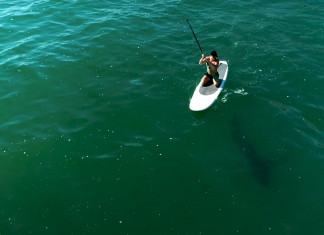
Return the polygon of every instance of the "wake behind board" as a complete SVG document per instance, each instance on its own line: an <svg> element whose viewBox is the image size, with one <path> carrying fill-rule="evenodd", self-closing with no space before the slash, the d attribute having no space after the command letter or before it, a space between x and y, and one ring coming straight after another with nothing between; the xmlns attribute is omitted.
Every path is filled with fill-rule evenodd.
<svg viewBox="0 0 324 235"><path fill-rule="evenodd" d="M201 111L206 109L210 107L215 101L218 97L223 88L226 81L227 76L228 72L228 65L226 61L220 61L220 65L217 69L217 70L219 74L219 79L221 82L221 84L219 88L215 87L213 84L206 87L200 85L200 84L197 86L190 102L189 108L193 111Z"/></svg>

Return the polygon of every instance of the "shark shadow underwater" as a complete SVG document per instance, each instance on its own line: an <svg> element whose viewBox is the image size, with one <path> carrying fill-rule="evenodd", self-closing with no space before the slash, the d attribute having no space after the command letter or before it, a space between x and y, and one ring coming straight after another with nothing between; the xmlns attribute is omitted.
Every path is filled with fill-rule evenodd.
<svg viewBox="0 0 324 235"><path fill-rule="evenodd" d="M269 188L270 186L270 179L271 173L273 169L278 163L272 159L271 162L266 156L262 155L258 152L257 152L252 143L248 140L247 136L242 132L241 125L237 116L235 114L232 123L233 127L234 125L235 130L233 134L233 138L238 145L242 151L245 158L247 162L248 168L251 173L264 187Z"/></svg>

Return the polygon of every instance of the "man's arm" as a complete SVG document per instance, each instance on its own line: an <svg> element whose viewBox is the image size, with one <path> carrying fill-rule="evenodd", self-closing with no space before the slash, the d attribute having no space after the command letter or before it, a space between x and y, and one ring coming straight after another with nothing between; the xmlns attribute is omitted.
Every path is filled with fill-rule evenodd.
<svg viewBox="0 0 324 235"><path fill-rule="evenodd" d="M217 72L217 62L215 61L211 62L208 60L206 60L207 63L211 70L215 73Z"/></svg>
<svg viewBox="0 0 324 235"><path fill-rule="evenodd" d="M205 58L205 54L202 54L202 57L199 62L199 65L201 65L205 63L208 57Z"/></svg>

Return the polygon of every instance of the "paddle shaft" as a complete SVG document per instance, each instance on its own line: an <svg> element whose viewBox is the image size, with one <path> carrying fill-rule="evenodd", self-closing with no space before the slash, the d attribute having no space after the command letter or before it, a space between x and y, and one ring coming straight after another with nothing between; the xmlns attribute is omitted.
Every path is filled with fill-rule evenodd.
<svg viewBox="0 0 324 235"><path fill-rule="evenodd" d="M195 34L190 24L188 19L185 21L187 21L195 38L198 45L202 53L203 54L204 54L199 43Z"/></svg>

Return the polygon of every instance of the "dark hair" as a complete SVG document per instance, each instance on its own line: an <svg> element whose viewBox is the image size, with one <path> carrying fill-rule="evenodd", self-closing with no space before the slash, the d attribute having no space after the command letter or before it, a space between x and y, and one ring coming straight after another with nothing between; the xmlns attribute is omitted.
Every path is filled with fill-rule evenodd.
<svg viewBox="0 0 324 235"><path fill-rule="evenodd" d="M212 51L211 54L213 57L218 57L217 52L216 51Z"/></svg>

